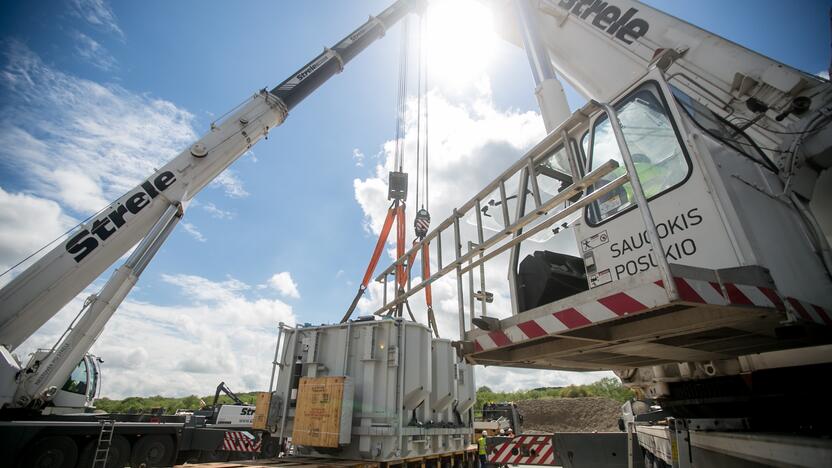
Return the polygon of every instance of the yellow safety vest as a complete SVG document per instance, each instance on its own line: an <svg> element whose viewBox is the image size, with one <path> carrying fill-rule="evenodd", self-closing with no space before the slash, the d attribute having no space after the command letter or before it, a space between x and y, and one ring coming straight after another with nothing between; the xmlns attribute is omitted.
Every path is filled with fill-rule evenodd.
<svg viewBox="0 0 832 468"><path fill-rule="evenodd" d="M486 439L483 435L477 440L479 451L477 452L481 455L485 455L487 454L486 447Z"/></svg>
<svg viewBox="0 0 832 468"><path fill-rule="evenodd" d="M664 180L662 170L651 164L643 163L635 163L637 173L646 197L649 198L655 195L661 191ZM634 202L633 190L631 184L627 182L624 186L629 201ZM622 173L627 173L625 169Z"/></svg>

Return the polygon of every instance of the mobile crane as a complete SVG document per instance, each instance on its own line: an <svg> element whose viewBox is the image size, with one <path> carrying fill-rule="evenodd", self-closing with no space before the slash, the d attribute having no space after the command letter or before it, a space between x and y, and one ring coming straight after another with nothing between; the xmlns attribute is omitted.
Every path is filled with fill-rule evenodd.
<svg viewBox="0 0 832 468"><path fill-rule="evenodd" d="M283 122L291 110L332 76L342 71L345 65L407 14L423 8L421 0L399 0L325 51L271 90L262 89L227 114L225 119L212 125L210 131L138 185L85 222L58 245L0 289L0 437L3 441L0 458L27 466L50 466L67 468L75 466L79 449L83 449L81 464L85 467L104 456L107 466L123 466L127 460L135 467L170 465L177 450L215 449L226 431L198 431L199 418L159 416L149 422L134 416L92 414L91 410L99 380L98 360L87 352L184 213L189 201L245 152ZM137 246L122 266L116 268L100 292L89 297L67 330L50 349L36 352L25 365L11 353L133 246Z"/></svg>
<svg viewBox="0 0 832 468"><path fill-rule="evenodd" d="M612 370L643 399L663 410L631 416L631 422L665 420L665 425L627 425L633 442L608 453L593 438L582 455L554 439L554 450L528 448L527 437L505 447L496 463L614 466L611 453L627 453L631 462L641 450L648 466L828 466L832 457L828 419L832 405L824 388L812 382L832 369L832 258L829 246L830 227L820 225L815 213L829 213L832 201L824 189L832 175L832 85L829 81L784 65L639 2L628 0L483 0L496 11L501 35L527 51L547 136L377 276L386 294L377 314L382 316L445 275L455 276L460 339L457 346L470 363L540 369ZM486 264L507 251L512 310L487 313ZM426 247L438 267L398 295L388 293L388 277ZM568 82L590 101L571 116L558 76ZM489 216L499 224L488 226L482 214L490 207Z"/></svg>
<svg viewBox="0 0 832 468"><path fill-rule="evenodd" d="M504 36L527 49L548 136L386 269L378 279L385 285L392 272L428 246L438 269L386 301L377 313L385 313L442 276L456 272L461 350L472 363L546 369L613 369L645 398L658 402L675 420L654 437L668 441L667 453L648 443L654 435L638 427L635 432L651 463L657 460L677 466L707 466L732 458L753 462L810 465L829 459L830 445L815 434L823 431L830 404L821 389L801 384L830 369L830 312L832 304L828 231L815 222L812 211L829 210L829 202L815 196L830 164L832 133L828 125L832 87L828 82L776 62L642 4L630 0L488 1L505 15ZM17 365L10 351L144 235L144 240L61 343L79 335L90 343L103 327L103 321L85 320L91 310L109 317L182 213L183 205L246 148L283 120L288 111L349 59L349 44L380 35L396 16L389 9L350 36L346 47L329 49L271 92L261 92L206 136L1 290L0 341L8 368L43 377L21 388L16 380L3 379L2 398L9 407L38 408L48 403L85 350L71 359L64 357L80 345L56 346L39 362ZM467 322L463 276L472 274L502 252L511 252L512 316L502 319L482 313L474 317L477 299L484 313L486 292L469 287ZM554 70L591 101L570 117ZM483 226L481 212L495 192L500 198L496 215L503 224L492 236ZM575 250L562 252L544 242L571 232L576 240ZM475 237L464 249L462 219L476 226ZM783 411L797 397L813 411ZM54 289L70 275L78 287Z"/></svg>

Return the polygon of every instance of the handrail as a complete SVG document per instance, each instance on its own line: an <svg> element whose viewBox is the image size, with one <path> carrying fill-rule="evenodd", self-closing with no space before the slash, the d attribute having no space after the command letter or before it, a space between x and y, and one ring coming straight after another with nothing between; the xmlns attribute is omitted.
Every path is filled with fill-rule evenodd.
<svg viewBox="0 0 832 468"><path fill-rule="evenodd" d="M389 302L385 302L374 314L379 315L404 302L413 295L456 268L460 275L478 266L514 245L530 237L627 182L628 177L623 175L599 188L525 232L484 255L482 259L473 260L475 256L482 254L500 241L540 218L559 205L585 190L619 167L617 162L610 160L574 183L544 203L539 208L507 226L499 232L491 236L463 255L460 250L459 221L464 212L457 208L453 215L444 221L422 241L414 245L412 251L420 250L423 244L440 235L444 226L453 226L457 254L453 261L394 298ZM407 252L383 272L376 280L381 282L392 272L397 264L407 259L411 252ZM476 206L477 199L465 204ZM517 170L523 170L522 164ZM470 261L470 265L462 266ZM498 181L489 185L495 185Z"/></svg>
<svg viewBox="0 0 832 468"><path fill-rule="evenodd" d="M615 160L609 160L579 179L578 167L567 137L568 133L565 127L574 123L575 116L548 135L523 157L518 160L443 221L384 270L376 279L384 288L382 304L373 314L378 315L389 313L407 302L408 299L452 271L456 271L457 295L460 338L465 338L465 302L462 276L467 273L469 277L469 328L473 319L475 300L482 301L481 313L485 316L487 296L485 290L485 263L510 249L516 249L523 242L630 182L636 207L641 215L656 257L664 288L670 301L677 300L679 296L651 211L614 107L606 103L590 101L585 108L602 110L608 115L624 165L625 173L598 187L602 180L620 166ZM573 183L546 201L542 199L535 169L536 162L548 156L561 142L565 145L569 156ZM438 269L415 285L408 281L404 290L396 291L389 298L387 291L388 277L401 265L436 240ZM499 191L503 229L485 238L481 211L482 203L495 191ZM469 241L467 251L463 254L460 220L471 213L471 209L476 210L476 242ZM511 221L507 201L506 182L520 174L517 216ZM454 245L451 262L443 263L441 236L452 229ZM473 271L480 268L480 295L474 292ZM529 186L534 207L525 214L525 199ZM581 112L581 118L589 117Z"/></svg>
<svg viewBox="0 0 832 468"><path fill-rule="evenodd" d="M522 158L514 163L464 204L455 210L460 213L466 213L480 201L484 199L496 189L501 189L501 198L505 201L505 189L504 184L522 169L528 166L528 161L534 161L550 153L560 142L561 135L558 131L554 131L545 137ZM406 260L409 256L418 251L422 243L414 245L379 275L375 279L380 282L382 277L389 273L400 263ZM453 226L453 216L447 218L425 236L423 242L430 243L440 232ZM507 205L503 203L504 210L507 215ZM560 128L571 121L566 121Z"/></svg>

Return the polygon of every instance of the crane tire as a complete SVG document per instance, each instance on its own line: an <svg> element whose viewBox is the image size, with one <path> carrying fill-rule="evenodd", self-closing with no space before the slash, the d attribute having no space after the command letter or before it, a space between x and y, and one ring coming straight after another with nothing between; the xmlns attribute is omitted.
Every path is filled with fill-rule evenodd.
<svg viewBox="0 0 832 468"><path fill-rule="evenodd" d="M199 462L223 462L228 461L230 457L230 453L227 451L214 450L214 451L207 450L205 451L201 451L199 455Z"/></svg>
<svg viewBox="0 0 832 468"><path fill-rule="evenodd" d="M72 438L65 436L48 436L36 440L29 445L20 466L28 468L73 468L78 458L78 449L76 444Z"/></svg>
<svg viewBox="0 0 832 468"><path fill-rule="evenodd" d="M170 436L162 435L147 435L138 439L134 445L130 459L130 466L133 468L146 468L171 466L175 455L175 448L174 443Z"/></svg>
<svg viewBox="0 0 832 468"><path fill-rule="evenodd" d="M271 437L267 435L264 435L262 441L261 450L260 455L256 458L276 458L280 452L280 447L279 440Z"/></svg>
<svg viewBox="0 0 832 468"><path fill-rule="evenodd" d="M123 436L114 434L110 447L107 458L106 468L122 468L127 465L130 458L130 453L131 449L129 441ZM78 467L91 467L95 458L95 453L98 446L98 442L97 438L93 438L85 445L81 452L79 459Z"/></svg>

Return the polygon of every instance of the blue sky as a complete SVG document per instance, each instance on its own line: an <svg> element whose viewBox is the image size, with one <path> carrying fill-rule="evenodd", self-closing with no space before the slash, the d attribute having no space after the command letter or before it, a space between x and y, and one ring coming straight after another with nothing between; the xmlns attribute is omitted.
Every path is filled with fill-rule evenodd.
<svg viewBox="0 0 832 468"><path fill-rule="evenodd" d="M109 382L105 395L207 393L221 379L242 390L261 389L267 379L276 320L319 323L337 321L351 300L375 242L383 196L385 145L394 135L399 35L396 27L292 112L284 125L237 162L220 181L202 192L94 348L105 359ZM211 121L260 88L273 86L387 5L389 0L275 2L50 0L38 2L3 2L0 18L0 227L0 264L3 270L106 204L206 131ZM458 184L471 192L519 156L543 134L524 51L496 39L489 63L477 67L466 83L450 83L438 70L432 91L437 111L435 126L467 119L473 132L496 127L506 134L494 143L501 149L480 162L474 159L437 169L439 178L470 170L477 175ZM746 1L648 1L650 5L795 67L815 74L829 67L829 2ZM480 373L479 382L506 389L591 381L600 375L506 371ZM50 346L79 304L76 300L26 346ZM583 99L569 90L573 110ZM434 220L450 214L434 211ZM468 140L461 147L480 148ZM101 286L101 278L85 295Z"/></svg>

